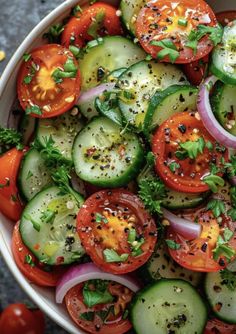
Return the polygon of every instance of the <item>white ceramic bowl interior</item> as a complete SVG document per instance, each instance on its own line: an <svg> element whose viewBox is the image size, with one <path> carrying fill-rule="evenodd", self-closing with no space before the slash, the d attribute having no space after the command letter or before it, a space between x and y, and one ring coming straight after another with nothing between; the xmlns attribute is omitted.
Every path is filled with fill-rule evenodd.
<svg viewBox="0 0 236 334"><path fill-rule="evenodd" d="M59 22L69 14L72 7L79 3L80 5L86 3L86 0L67 0L42 20L31 32L25 39L17 50L8 64L1 78L0 85L0 123L3 127L7 125L11 108L16 96L16 79L18 70L23 54L29 51L36 46L45 43L45 40L42 40L42 36L52 24ZM55 289L42 288L28 282L18 269L13 259L11 249L11 238L13 226L13 223L0 213L0 250L9 268L19 284L29 296L46 314L67 331L74 334L81 334L86 332L79 329L74 324L63 305L57 305L55 302ZM216 12L227 10L236 10L236 0L228 0L224 1L220 0L206 0ZM113 3L117 1L106 0L105 1Z"/></svg>

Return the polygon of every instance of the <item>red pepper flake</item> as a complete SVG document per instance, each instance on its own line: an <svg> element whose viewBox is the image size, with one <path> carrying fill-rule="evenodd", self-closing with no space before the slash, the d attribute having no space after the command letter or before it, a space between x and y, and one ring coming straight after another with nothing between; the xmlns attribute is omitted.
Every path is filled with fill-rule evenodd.
<svg viewBox="0 0 236 334"><path fill-rule="evenodd" d="M214 309L213 307L214 311L219 312L220 311L222 307L222 303L218 302L219 303L215 304Z"/></svg>
<svg viewBox="0 0 236 334"><path fill-rule="evenodd" d="M87 157L91 157L96 151L96 148L92 147L88 149L87 148L86 153Z"/></svg>
<svg viewBox="0 0 236 334"><path fill-rule="evenodd" d="M125 154L125 150L126 150L124 145L120 145L118 149L118 154L119 154L121 158L123 158Z"/></svg>
<svg viewBox="0 0 236 334"><path fill-rule="evenodd" d="M40 243L39 245L38 243L34 245L34 249L37 250L41 249L40 248Z"/></svg>

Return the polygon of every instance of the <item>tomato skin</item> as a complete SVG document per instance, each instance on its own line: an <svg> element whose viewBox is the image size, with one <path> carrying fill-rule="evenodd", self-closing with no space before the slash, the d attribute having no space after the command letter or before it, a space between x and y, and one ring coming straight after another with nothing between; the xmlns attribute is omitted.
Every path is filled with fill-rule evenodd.
<svg viewBox="0 0 236 334"><path fill-rule="evenodd" d="M66 293L65 300L66 306L68 311L70 315L77 325L83 329L87 332L94 334L98 333L98 329L97 326L99 326L99 331L103 334L122 334L127 332L132 326L128 319L123 320L121 316L115 317L115 319L109 323L109 319L107 323L102 323L101 320L96 317L93 321L88 321L81 319L79 315L88 311L93 312L101 310L107 307L112 304L99 304L95 306L88 308L83 302L83 297L82 290L84 283L75 286ZM133 294L130 290L127 295L126 293L128 289L117 283L115 285L115 294L109 291L112 295L116 297L117 299L116 303L112 305L122 309L126 307L131 300Z"/></svg>
<svg viewBox="0 0 236 334"><path fill-rule="evenodd" d="M45 322L43 313L39 310L31 310L26 307L26 305L18 303L20 304L12 304L7 307L2 313L0 317L0 324L1 334L43 334L45 329Z"/></svg>
<svg viewBox="0 0 236 334"><path fill-rule="evenodd" d="M202 81L203 80L207 70L209 58L208 54L207 56L196 61L192 62L188 64L183 65L183 70L188 79L192 85L194 85L199 86Z"/></svg>
<svg viewBox="0 0 236 334"><path fill-rule="evenodd" d="M73 60L73 64L78 68L78 64L77 61L71 52L63 46L55 44L46 44L33 49L30 53L31 57L26 61L22 62L17 79L17 88L18 98L23 109L25 110L33 106L38 106L40 113L31 112L30 115L37 118L50 118L61 114L72 108L79 96L81 83L80 73L78 69L75 77L71 77L63 78L61 82L56 83L52 76L55 70L63 70L64 65L68 59ZM30 77L31 76L31 80L28 84L24 82L25 78ZM32 76L32 68L34 73Z"/></svg>
<svg viewBox="0 0 236 334"><path fill-rule="evenodd" d="M17 176L21 161L26 150L18 150L14 148L4 153L0 158L0 164L1 168L0 183L1 185L5 185L9 179L9 185L4 186L0 188L0 211L11 220L16 221L20 218L23 208L23 206L20 200L18 195L17 180Z"/></svg>
<svg viewBox="0 0 236 334"><path fill-rule="evenodd" d="M227 324L217 319L212 319L208 320L205 330L204 329L204 334L236 334L236 327L235 325Z"/></svg>
<svg viewBox="0 0 236 334"><path fill-rule="evenodd" d="M119 18L116 14L117 9L110 5L102 2L98 2L85 9L82 14L81 14L76 17L72 17L66 25L62 34L61 40L61 44L68 48L70 45L74 45L80 48L87 44L85 43L95 38L93 36L89 35L88 30L93 21L96 17L99 12L104 12L105 16L102 25L103 29L100 29L98 36L102 36L107 35L111 36L114 35L122 35L123 34L121 23Z"/></svg>
<svg viewBox="0 0 236 334"><path fill-rule="evenodd" d="M183 237L177 234L169 228L167 232L167 239L173 240L180 245L180 248L176 250L169 248L169 252L172 258L183 267L192 270L202 272L216 272L227 267L227 262L224 256L219 256L216 262L213 257L213 251L215 248L219 235L223 236L224 228L228 228L232 231L235 231L236 223L231 221L228 217L221 215L222 221L220 227L212 212L205 209L199 209L199 210L188 214L184 214L184 217L192 221L198 220L202 227L202 232L199 238L187 242ZM236 249L236 233L228 243L232 249Z"/></svg>
<svg viewBox="0 0 236 334"><path fill-rule="evenodd" d="M217 22L214 12L205 1L201 0L191 1L193 0L183 0L180 2L173 9L173 0L160 0L156 1L150 1L140 10L136 23L136 34L144 50L156 59L158 52L163 49L158 46L150 45L151 40L159 41L163 39L171 39L179 52L179 56L175 61L175 63L189 63L204 57L211 52L213 45L212 41L206 35L198 42L196 54L191 48L185 46L185 42L191 30L193 30L200 24L206 24L204 17L209 17L210 21L207 25L210 26L215 26ZM183 18L187 20L187 27L178 24L178 18ZM169 56L165 56L161 61L170 62Z"/></svg>
<svg viewBox="0 0 236 334"><path fill-rule="evenodd" d="M59 266L53 267L51 272L47 272L42 269L43 265L40 266L35 257L28 249L24 244L21 237L19 230L19 222L17 222L13 230L12 242L11 247L14 259L19 269L23 274L30 282L40 286L51 287L56 286L58 282L67 269ZM26 255L31 255L32 261L35 265L31 266L30 264L26 263L25 259Z"/></svg>
<svg viewBox="0 0 236 334"><path fill-rule="evenodd" d="M111 190L105 190L95 193L88 198L80 210L77 217L77 230L83 245L86 251L89 255L94 263L105 271L117 274L123 274L133 271L146 262L153 252L157 238L157 232L155 222L145 210L143 204L137 196L130 192L122 189L113 189ZM136 220L135 227L137 234L142 234L145 241L141 247L143 254L136 256L131 256L130 246L127 241L129 228L127 230L128 224L128 217L125 221L119 218L119 223L112 224L109 219L112 221L112 217L117 217L116 213L109 218L107 223L100 224L101 227L97 228L98 224L96 224L94 217L96 213L103 213L104 209L114 213L117 207L120 207L127 212L127 217L134 214ZM115 250L119 255L124 254L129 254L128 259L122 262L105 262L103 252L106 248Z"/></svg>
<svg viewBox="0 0 236 334"><path fill-rule="evenodd" d="M207 142L210 141L214 147L215 141L205 128L201 120L198 119L198 114L186 112L182 112L173 115L158 128L154 134L152 141L152 150L156 158L156 172L162 179L167 186L177 191L191 193L198 193L210 190L209 189L208 185L202 181L202 176L209 174L210 170L209 164L212 162L217 165L221 164L220 160L222 155L227 162L228 158L228 152L226 148L223 154L219 152L215 148L211 151L205 147L203 153L197 155L196 159L191 159L188 157L182 160L178 159L175 155L176 151L180 150L179 141L184 142L189 140L194 141L201 137ZM179 164L179 168L174 172L170 171L169 164L174 161ZM181 132L180 126L184 125L185 129L184 132Z"/></svg>
<svg viewBox="0 0 236 334"><path fill-rule="evenodd" d="M236 11L224 11L222 12L216 13L216 17L218 22L223 26L225 26L230 22L236 19Z"/></svg>

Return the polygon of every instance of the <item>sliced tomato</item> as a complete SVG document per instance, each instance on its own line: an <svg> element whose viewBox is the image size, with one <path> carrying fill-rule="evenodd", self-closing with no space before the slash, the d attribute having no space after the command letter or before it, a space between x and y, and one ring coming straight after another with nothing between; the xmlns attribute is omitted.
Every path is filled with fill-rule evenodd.
<svg viewBox="0 0 236 334"><path fill-rule="evenodd" d="M217 13L216 14L217 21L223 26L225 26L230 22L236 19L236 11L234 10L235 11L231 10L233 11L225 11Z"/></svg>
<svg viewBox="0 0 236 334"><path fill-rule="evenodd" d="M85 202L78 214L77 221L77 229L83 245L86 251L97 266L101 267L103 270L117 274L121 274L133 271L146 262L153 252L157 237L157 232L155 222L145 210L143 205L139 198L130 192L122 189L116 189L114 190L104 190L91 195Z"/></svg>
<svg viewBox="0 0 236 334"><path fill-rule="evenodd" d="M120 20L116 13L117 13L117 9L111 5L101 2L97 2L83 11L78 17L72 17L65 26L61 39L61 44L69 48L69 45L73 45L78 47L82 47L89 41L93 39L107 35L122 35L122 29Z"/></svg>
<svg viewBox="0 0 236 334"><path fill-rule="evenodd" d="M219 146L205 128L197 113L182 112L175 114L166 121L158 128L153 137L152 144L152 150L156 158L156 170L168 187L177 191L191 193L197 193L209 190L208 186L202 179L210 173L210 168L211 164L221 167L221 158L228 159L228 153L227 149ZM204 140L205 146L202 153L198 152L196 158L190 160L189 156L181 156L184 151L182 149L180 145L186 142L192 143L200 140ZM176 164L176 168L172 169L171 165ZM210 144L211 148L206 147Z"/></svg>
<svg viewBox="0 0 236 334"><path fill-rule="evenodd" d="M17 265L19 269L30 282L39 285L39 286L52 287L56 286L59 280L68 268L60 266L54 266L49 267L39 262L36 258L23 243L19 230L19 221L14 227L12 239L12 250L13 256Z"/></svg>
<svg viewBox="0 0 236 334"><path fill-rule="evenodd" d="M14 221L17 221L20 217L23 207L18 194L17 181L17 176L21 161L23 157L25 150L18 150L14 148L4 153L0 158L1 173L0 174L0 211L9 218Z"/></svg>
<svg viewBox="0 0 236 334"><path fill-rule="evenodd" d="M31 51L29 55L25 55L25 60L21 65L17 80L17 86L18 96L21 106L27 113L34 117L47 118L59 115L67 111L75 104L80 92L80 73L78 69L78 64L72 53L61 45L53 44L46 44L48 45L43 45Z"/></svg>
<svg viewBox="0 0 236 334"><path fill-rule="evenodd" d="M226 267L227 261L225 257L221 255L215 260L213 256L214 255L213 251L217 245L218 236L223 236L224 230L226 227L235 233L228 243L228 244L232 249L236 250L236 243L235 224L227 217L223 215L222 216L221 226L214 217L211 211L202 209L185 217L197 222L202 225L202 231L200 237L190 241L185 239L170 229L168 229L167 238L174 241L179 245L179 249L176 250L168 248L173 259L183 267L191 270L203 272L215 272Z"/></svg>
<svg viewBox="0 0 236 334"><path fill-rule="evenodd" d="M227 324L217 319L212 319L208 320L205 330L204 329L204 334L236 334L236 327L235 325Z"/></svg>
<svg viewBox="0 0 236 334"><path fill-rule="evenodd" d="M188 64L183 65L183 70L188 79L192 85L200 85L206 74L208 66L209 57L208 55L203 58L196 61L192 62Z"/></svg>
<svg viewBox="0 0 236 334"><path fill-rule="evenodd" d="M169 39L172 44L172 49L176 48L176 50L180 53L175 61L177 63L189 63L201 58L210 53L214 45L207 35L202 37L198 42L196 52L191 48L186 45L188 41L188 37L192 31L196 30L198 25L217 26L217 21L214 13L205 1L201 0L191 1L193 0L184 0L172 2L174 0L158 0L149 2L140 10L136 23L136 30L137 36L142 46L147 53L151 54L154 59L157 59L157 54L161 51L163 47L153 45L153 43L167 39ZM163 56L162 61L170 62L171 58L167 55ZM158 57L160 60L160 53Z"/></svg>
<svg viewBox="0 0 236 334"><path fill-rule="evenodd" d="M133 293L127 288L115 282L109 282L108 291L114 299L114 302L99 304L89 307L84 302L83 292L84 282L78 285L69 290L65 297L65 302L70 315L77 325L87 332L95 334L99 332L106 334L122 334L128 331L132 326L130 322L127 318L127 307L133 297Z"/></svg>

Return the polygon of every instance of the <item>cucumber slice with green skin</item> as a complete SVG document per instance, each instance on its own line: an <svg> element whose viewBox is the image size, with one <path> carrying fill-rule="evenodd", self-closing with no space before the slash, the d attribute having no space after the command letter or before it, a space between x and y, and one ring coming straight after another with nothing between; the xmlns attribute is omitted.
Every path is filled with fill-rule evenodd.
<svg viewBox="0 0 236 334"><path fill-rule="evenodd" d="M180 86L178 85L174 85L165 89L164 91L156 92L151 99L148 108L147 113L145 117L144 124L144 128L149 128L151 131L161 124L174 114L178 112L189 111L196 111L197 107L196 105L197 101L198 88L187 85Z"/></svg>
<svg viewBox="0 0 236 334"><path fill-rule="evenodd" d="M215 86L214 91L214 93L211 98L211 105L216 117L222 126L230 133L234 135L236 135L236 98L235 100L236 92L236 86L232 86L223 84L222 82L218 81Z"/></svg>
<svg viewBox="0 0 236 334"><path fill-rule="evenodd" d="M144 278L144 279L148 277L150 281L156 281L163 278L172 279L172 278L177 279L182 279L187 281L194 286L198 286L202 279L203 274L199 272L195 272L184 268L175 262L169 254L168 249L164 243L161 243L156 249L151 257L148 261L143 267L141 272Z"/></svg>
<svg viewBox="0 0 236 334"><path fill-rule="evenodd" d="M166 208L175 210L178 209L185 209L194 208L204 203L211 193L212 192L206 192L198 194L195 194L183 193L175 191L169 188L166 188L166 198L163 199L162 205Z"/></svg>
<svg viewBox="0 0 236 334"><path fill-rule="evenodd" d="M232 323L236 323L236 290L233 291L228 289L228 288L224 283L219 271L214 273L207 273L205 280L205 292L212 309L217 318L219 318L226 322Z"/></svg>
<svg viewBox="0 0 236 334"><path fill-rule="evenodd" d="M109 73L114 70L121 67L128 67L137 62L145 58L146 54L141 48L128 39L120 36L108 36L101 39L101 43L97 43L97 45L88 49L79 63L79 67L81 72L82 82L82 90L85 91L93 87L97 86L100 82L99 75L98 76L100 70L104 71L104 73Z"/></svg>
<svg viewBox="0 0 236 334"><path fill-rule="evenodd" d="M140 142L136 135L128 132L122 133L122 128L112 121L105 117L97 117L92 120L77 136L74 142L73 149L73 158L76 174L83 180L95 185L103 187L118 187L127 185L128 182L135 178L143 162L144 153Z"/></svg>
<svg viewBox="0 0 236 334"><path fill-rule="evenodd" d="M32 117L28 115L24 114L22 117L22 118L19 125L19 131L22 135L22 143L25 145L29 144L30 140L33 138L33 134L34 134L37 122L36 118Z"/></svg>
<svg viewBox="0 0 236 334"><path fill-rule="evenodd" d="M60 190L57 186L52 186L40 192L28 203L23 212L20 223L20 231L23 242L41 262L51 265L62 264L69 264L74 262L84 255L84 250L82 246L76 230L76 218L79 210L83 203L83 198L78 194L77 198L80 198L80 204L69 194L61 195Z"/></svg>
<svg viewBox="0 0 236 334"><path fill-rule="evenodd" d="M170 64L158 63L154 61L142 61L133 65L129 68L120 76L116 86L122 90L119 96L119 106L124 117L132 126L139 128L143 126L144 121L150 100L157 90L162 90L174 84L182 85L187 83L186 78L180 69L175 66Z"/></svg>
<svg viewBox="0 0 236 334"><path fill-rule="evenodd" d="M131 33L131 34L135 36L135 32L136 30L135 25L137 17L138 14L141 9L146 3L148 1L144 0L122 0L120 4L120 9L122 13L122 15L121 17L126 27Z"/></svg>
<svg viewBox="0 0 236 334"><path fill-rule="evenodd" d="M236 20L229 25L225 27L222 39L222 43L216 46L213 51L212 56L212 61L210 65L210 72L216 76L222 81L226 84L232 85L236 85Z"/></svg>
<svg viewBox="0 0 236 334"><path fill-rule="evenodd" d="M24 198L28 201L32 199L35 195L48 185L53 183L48 168L45 164L43 159L40 154L37 150L32 148L25 155L22 161L18 178L18 183L20 191Z"/></svg>
<svg viewBox="0 0 236 334"><path fill-rule="evenodd" d="M145 288L137 293L132 302L131 307L131 321L137 334L165 334L169 333L182 334L202 334L204 328L207 321L207 309L204 302L201 297L191 284L185 281L176 279L163 279Z"/></svg>
<svg viewBox="0 0 236 334"><path fill-rule="evenodd" d="M42 147L46 147L46 142L50 139L50 135L54 142L54 145L61 153L66 160L71 161L72 159L72 148L74 139L78 132L82 129L83 125L84 125L80 114L74 115L74 116L69 112L56 117L48 119L38 119L38 125L37 129L36 138Z"/></svg>

